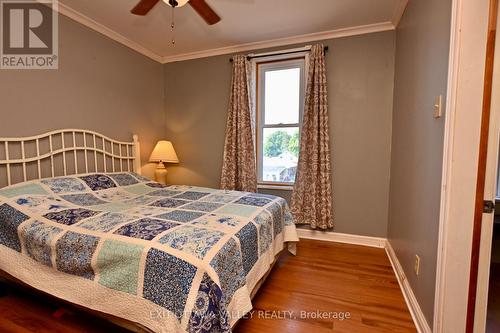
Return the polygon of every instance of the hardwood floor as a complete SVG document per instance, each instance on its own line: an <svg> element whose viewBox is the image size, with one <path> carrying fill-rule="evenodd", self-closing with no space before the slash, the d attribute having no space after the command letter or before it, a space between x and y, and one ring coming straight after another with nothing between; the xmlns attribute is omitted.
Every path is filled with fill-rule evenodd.
<svg viewBox="0 0 500 333"><path fill-rule="evenodd" d="M64 314L58 318L54 315L59 307L44 297L34 296L32 292L28 292L17 288L13 289L9 287L5 297L0 297L0 332L5 333L112 333L127 333L129 332L105 321L78 311Z"/></svg>
<svg viewBox="0 0 500 333"><path fill-rule="evenodd" d="M253 318L240 321L234 331L238 333L263 332L336 332L340 333L365 332L375 333L390 332L417 332L386 254L383 249L328 242L313 241L304 239L299 242L297 256L284 254L255 298ZM313 315L318 311L332 318L304 318L302 310ZM333 318L334 313L349 313L351 318L342 320ZM264 317L272 315L287 314L287 319L268 319Z"/></svg>
<svg viewBox="0 0 500 333"><path fill-rule="evenodd" d="M344 333L363 332L377 333L388 332L416 332L396 279L384 250L344 244L306 240L300 240L297 257L287 254L283 255L254 299L254 311L248 316L253 318L241 320L235 328L236 333L295 332L331 332ZM45 298L37 298L23 290L8 290L7 296L0 298L0 332L10 333L53 332L87 332L91 333L112 332L125 332L124 330L78 311L55 318L52 313L58 308ZM342 315L350 317L343 320L338 319Z"/></svg>

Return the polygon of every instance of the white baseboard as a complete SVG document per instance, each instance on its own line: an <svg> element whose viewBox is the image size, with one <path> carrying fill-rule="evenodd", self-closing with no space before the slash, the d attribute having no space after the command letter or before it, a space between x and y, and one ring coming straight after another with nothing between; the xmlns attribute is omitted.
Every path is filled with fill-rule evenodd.
<svg viewBox="0 0 500 333"><path fill-rule="evenodd" d="M364 236L348 234L332 232L319 231L315 230L303 229L297 228L299 238L327 241L345 243L357 245L367 246L371 247L384 248L386 243L386 239L384 238Z"/></svg>
<svg viewBox="0 0 500 333"><path fill-rule="evenodd" d="M423 313L411 287L407 279L403 269L396 255L396 254L389 241L387 239L385 247L386 251L398 281L407 305L414 322L419 333L431 333L432 331Z"/></svg>

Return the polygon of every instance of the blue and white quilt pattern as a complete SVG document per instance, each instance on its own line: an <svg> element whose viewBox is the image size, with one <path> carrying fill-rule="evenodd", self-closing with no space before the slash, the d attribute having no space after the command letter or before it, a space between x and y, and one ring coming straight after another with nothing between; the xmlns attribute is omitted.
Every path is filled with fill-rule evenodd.
<svg viewBox="0 0 500 333"><path fill-rule="evenodd" d="M230 332L232 325L251 308L250 293L258 281L267 271L276 254L282 250L286 242L298 241L297 234L285 199L269 195L186 186L163 186L132 172L61 177L23 183L0 189L0 254L17 254L37 265L46 267L39 274L67 274L72 276L72 284L77 281L97 295L110 295L109 299L92 299L92 305L87 297L69 296L71 287L61 284L58 295L73 302L118 316L124 316L125 310L119 310L121 306L112 302L115 298L144 306L167 315L132 319L153 330L185 332ZM1 269L13 274L26 268L9 269L9 264ZM40 285L35 287L49 291L55 287ZM20 271L17 278L23 279Z"/></svg>

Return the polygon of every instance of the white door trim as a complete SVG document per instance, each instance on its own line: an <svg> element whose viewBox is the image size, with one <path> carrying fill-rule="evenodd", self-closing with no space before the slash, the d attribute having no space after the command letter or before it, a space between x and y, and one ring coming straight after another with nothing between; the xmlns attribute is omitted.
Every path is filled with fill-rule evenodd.
<svg viewBox="0 0 500 333"><path fill-rule="evenodd" d="M440 221L436 281L433 332L464 332L466 318L473 220L482 104L489 4L489 0L453 0L450 45L449 69L443 159Z"/></svg>
<svg viewBox="0 0 500 333"><path fill-rule="evenodd" d="M447 95L445 113L445 126L443 152L442 179L439 225L438 245L436 277L436 284L434 308L434 317L433 328L434 332L442 332L442 325L444 313L444 290L443 286L446 278L445 274L447 270L442 266L446 263L447 247L447 242L446 233L448 226L448 219L450 203L450 196L446 185L450 183L452 162L451 154L453 133L455 129L453 125L454 124L455 108L456 101L455 97L457 89L458 58L460 42L458 37L461 21L461 5L462 0L452 0L452 10L450 36L450 49L448 69Z"/></svg>

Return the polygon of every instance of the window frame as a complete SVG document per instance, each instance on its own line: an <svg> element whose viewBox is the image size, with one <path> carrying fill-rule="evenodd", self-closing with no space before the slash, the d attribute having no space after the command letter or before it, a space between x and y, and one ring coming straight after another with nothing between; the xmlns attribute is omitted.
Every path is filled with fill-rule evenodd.
<svg viewBox="0 0 500 333"><path fill-rule="evenodd" d="M306 83L306 55L299 56L295 55L292 57L279 57L275 59L265 60L255 62L255 68L256 78L255 82L256 100L256 115L255 128L256 144L257 166L257 183L260 188L280 188L284 189L293 187L295 182L267 181L263 180L263 152L261 147L263 147L263 134L265 128L282 128L299 127L299 139L302 133L303 117ZM300 67L299 115L298 123L283 123L268 125L265 124L265 91L265 75L263 75L266 71L290 69Z"/></svg>

